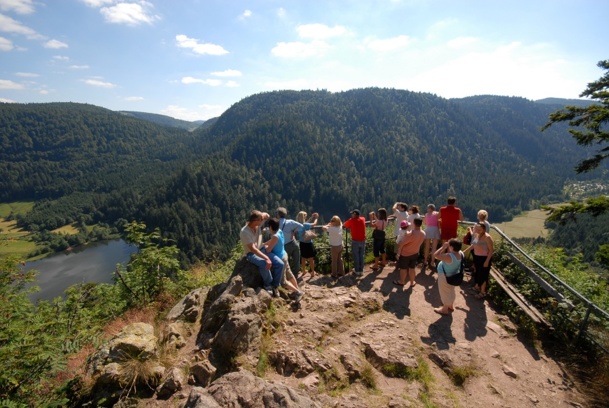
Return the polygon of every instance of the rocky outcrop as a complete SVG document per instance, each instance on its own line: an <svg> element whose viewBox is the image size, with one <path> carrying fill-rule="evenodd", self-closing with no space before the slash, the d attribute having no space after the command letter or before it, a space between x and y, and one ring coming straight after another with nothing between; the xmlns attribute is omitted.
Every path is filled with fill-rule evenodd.
<svg viewBox="0 0 609 408"><path fill-rule="evenodd" d="M193 291L179 301L160 326L158 339L151 326L142 323L130 325L95 353L89 364L89 371L95 385L90 405L110 406L121 398L136 396L140 398L140 407L321 407L352 408L381 406L396 408L420 406L425 402L435 406L452 406L455 400L464 406L523 406L532 403L539 407L544 406L541 390L553 394L570 392L560 388L560 378L549 379L533 387L523 381L533 382L528 369L510 355L497 353L501 341L511 340L511 334L500 325L489 322L484 308L477 315L468 315L467 324L453 322L453 316L437 317L427 299L427 290L417 305L411 305L412 291L396 291L390 280L376 284L373 274L362 279L347 275L336 281L321 275L304 287L306 294L302 302L290 302L287 296L273 298L258 286L258 269L246 262L239 262L229 280L210 289ZM502 379L527 387L526 393L513 393L516 384L503 385ZM478 379L485 370L495 373L487 383ZM472 348L472 339L482 335L489 337ZM493 348L485 353L487 362L480 354L487 343ZM462 327L466 329L458 341L455 335Z"/></svg>

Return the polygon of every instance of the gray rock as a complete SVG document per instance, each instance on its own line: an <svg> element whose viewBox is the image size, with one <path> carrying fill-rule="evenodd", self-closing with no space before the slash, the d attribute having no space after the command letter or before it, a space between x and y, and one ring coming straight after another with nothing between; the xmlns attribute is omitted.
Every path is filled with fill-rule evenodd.
<svg viewBox="0 0 609 408"><path fill-rule="evenodd" d="M190 376L192 384L199 385L203 387L207 387L212 381L215 376L217 371L215 367L207 360L206 360L193 365L190 369Z"/></svg>
<svg viewBox="0 0 609 408"><path fill-rule="evenodd" d="M218 404L212 396L208 394L206 390L199 387L193 387L183 408L222 408L222 406Z"/></svg>
<svg viewBox="0 0 609 408"><path fill-rule="evenodd" d="M183 371L175 367L170 370L168 375L162 383L157 389L156 393L158 399L167 399L177 392L183 389L184 381L184 376L182 372Z"/></svg>
<svg viewBox="0 0 609 408"><path fill-rule="evenodd" d="M385 344L373 344L365 344L365 355L370 364L388 376L394 376L407 371L416 369L418 366L416 359L412 356L399 350L388 349Z"/></svg>
<svg viewBox="0 0 609 408"><path fill-rule="evenodd" d="M214 381L207 390L208 392L220 406L225 407L260 408L321 408L321 404L315 402L303 393L283 385L269 383L247 371L240 371L227 374Z"/></svg>
<svg viewBox="0 0 609 408"><path fill-rule="evenodd" d="M171 310L168 314L166 318L169 321L176 321L181 319L191 323L196 321L200 314L206 296L209 291L209 288L200 288L192 291L181 299Z"/></svg>

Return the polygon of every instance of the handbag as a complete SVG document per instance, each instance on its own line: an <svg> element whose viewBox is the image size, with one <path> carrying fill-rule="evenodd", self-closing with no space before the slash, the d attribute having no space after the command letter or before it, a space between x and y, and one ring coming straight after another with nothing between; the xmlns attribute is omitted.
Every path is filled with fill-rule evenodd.
<svg viewBox="0 0 609 408"><path fill-rule="evenodd" d="M472 235L470 231L468 230L466 234L463 239L463 244L467 245L471 245Z"/></svg>
<svg viewBox="0 0 609 408"><path fill-rule="evenodd" d="M311 241L318 236L317 235L317 234L311 230L307 230L303 232L301 241L303 242L307 242Z"/></svg>
<svg viewBox="0 0 609 408"><path fill-rule="evenodd" d="M464 275L464 254L460 250L461 258L459 272L456 274L450 276L446 275L446 279L447 283L453 286L460 286L463 281Z"/></svg>

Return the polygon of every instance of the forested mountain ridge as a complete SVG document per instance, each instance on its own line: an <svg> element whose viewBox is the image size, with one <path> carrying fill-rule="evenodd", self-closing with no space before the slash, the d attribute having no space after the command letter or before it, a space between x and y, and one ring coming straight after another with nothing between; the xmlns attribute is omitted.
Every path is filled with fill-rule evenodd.
<svg viewBox="0 0 609 408"><path fill-rule="evenodd" d="M161 125L169 127L179 128L192 131L205 123L207 121L194 121L194 122L183 120L173 118L169 116L144 112L132 111L120 111L122 114L144 120Z"/></svg>
<svg viewBox="0 0 609 408"><path fill-rule="evenodd" d="M430 94L391 89L368 88L336 93L321 91L279 91L253 95L235 104L208 127L203 126L192 132L160 126L90 105L68 104L0 104L0 155L5 191L0 200L62 196L61 208L70 206L72 190L92 193L87 205L73 206L71 215L57 219L69 221L79 211L94 211L94 220L110 223L136 219L158 228L176 241L188 260L203 259L214 253L224 255L233 248L247 213L253 208L270 210L285 204L293 217L298 210L318 211L327 219L334 213L346 218L350 209L358 207L365 213L401 200L424 207L430 201L441 206L449 195L457 195L460 206L471 220L479 208L488 209L493 222L504 220L536 203L562 199L562 185L581 156L566 130L557 127L540 134L539 130L554 107L518 98L486 96L449 100ZM42 223L54 210L52 202L35 208L28 222ZM87 198L80 194L77 199L82 203Z"/></svg>
<svg viewBox="0 0 609 408"><path fill-rule="evenodd" d="M111 192L123 187L149 183L143 179L154 179L165 175L175 162L182 160L188 155L189 149L185 146L191 144L194 137L182 130L164 127L145 121L125 116L106 109L90 105L71 103L31 104L5 104L0 104L0 201L58 198L74 192Z"/></svg>
<svg viewBox="0 0 609 408"><path fill-rule="evenodd" d="M318 211L327 219L334 213L346 218L351 208L358 207L365 213L383 206L389 207L397 200L423 206L431 202L442 205L448 195L455 194L467 217L473 220L478 209L485 208L490 212L493 222L501 221L539 201L563 199L562 189L565 178L573 176L572 169L577 161L577 149L566 131L538 132L553 108L520 98L486 97L450 101L430 94L372 88L336 93L321 91L284 91L259 94L246 98L226 111L209 130L201 131L197 139L201 151L209 155L173 181L170 188L160 192L146 207L161 209L162 217L143 216L178 240L197 258L219 242L234 243L247 211L252 208L271 209L284 204L294 217L298 210ZM230 181L223 183L223 174L234 174ZM211 220L200 214L213 214ZM216 206L217 199L226 204ZM539 146L532 153L531 146ZM498 119L493 119L493 108Z"/></svg>

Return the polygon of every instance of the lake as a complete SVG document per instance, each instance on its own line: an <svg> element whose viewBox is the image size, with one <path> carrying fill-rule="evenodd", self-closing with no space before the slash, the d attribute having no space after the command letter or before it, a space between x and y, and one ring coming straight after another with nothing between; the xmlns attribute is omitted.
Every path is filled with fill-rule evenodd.
<svg viewBox="0 0 609 408"><path fill-rule="evenodd" d="M30 295L30 299L34 302L38 300L51 300L58 296L62 296L64 292L69 286L80 283L113 283L112 276L118 263L126 265L130 258L131 254L137 252L137 248L122 240L113 240L111 241L102 241L78 247L70 251L64 251L36 261L26 263L24 270L34 269L38 271L37 284L41 290Z"/></svg>

